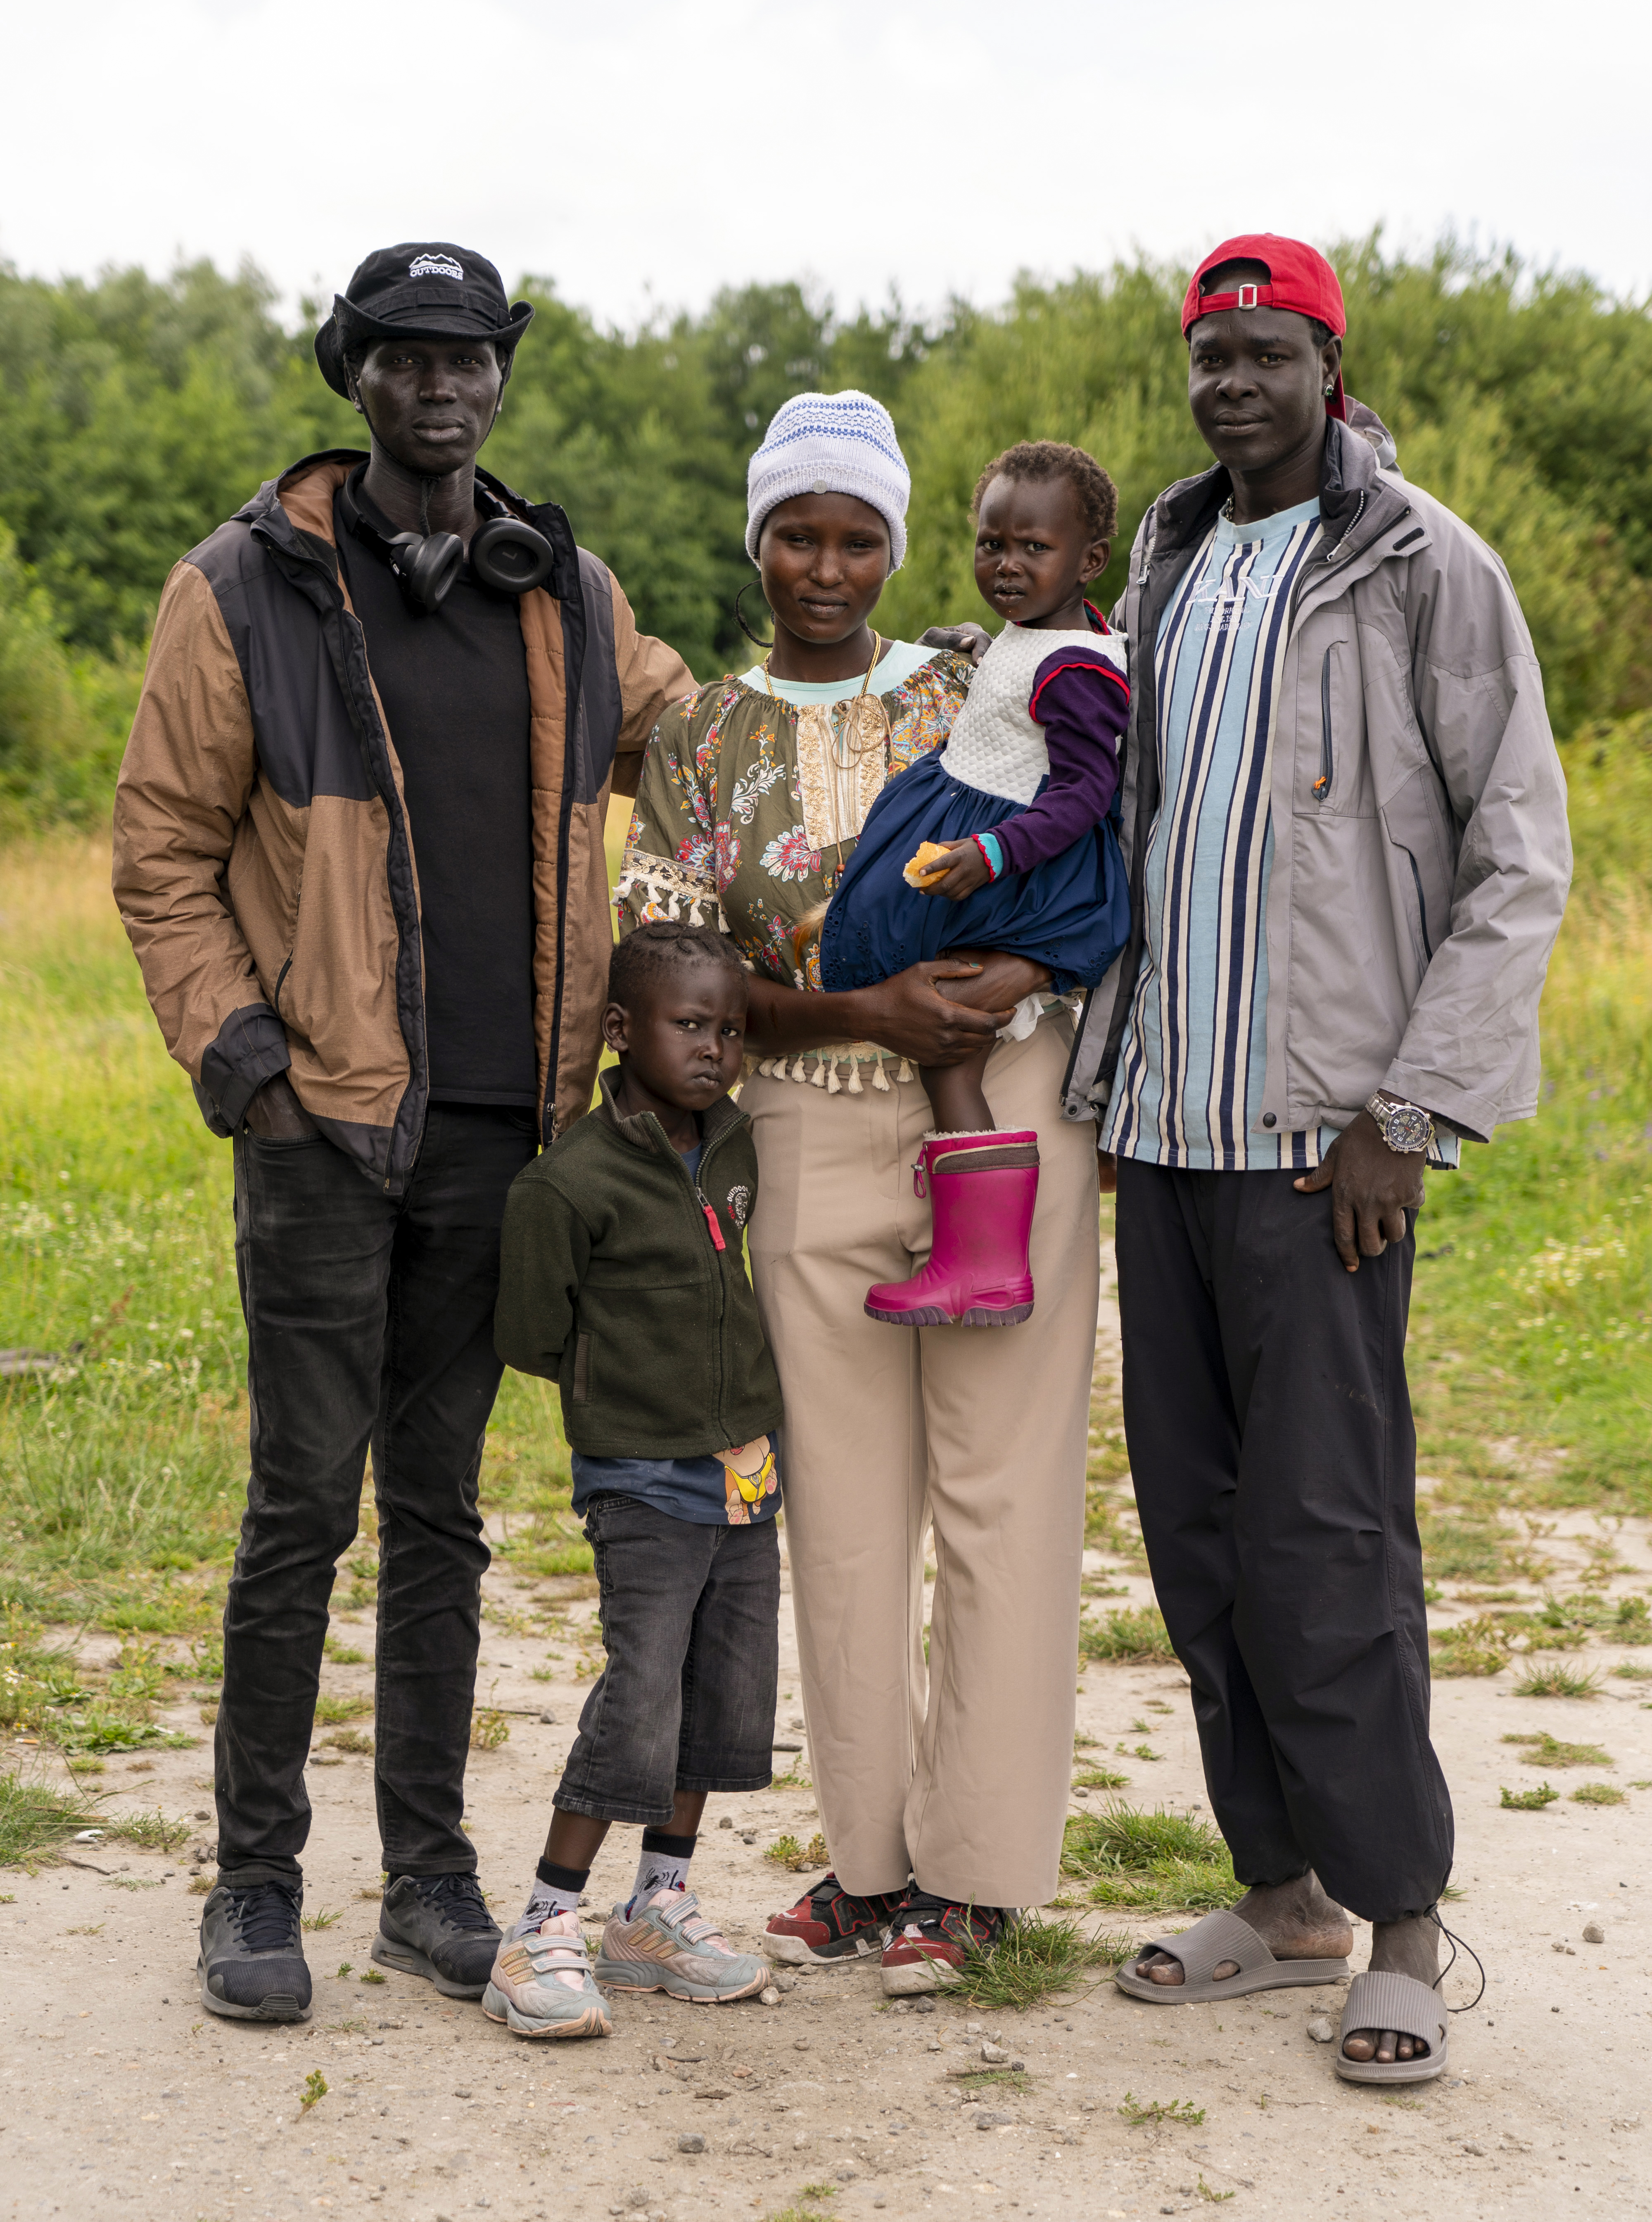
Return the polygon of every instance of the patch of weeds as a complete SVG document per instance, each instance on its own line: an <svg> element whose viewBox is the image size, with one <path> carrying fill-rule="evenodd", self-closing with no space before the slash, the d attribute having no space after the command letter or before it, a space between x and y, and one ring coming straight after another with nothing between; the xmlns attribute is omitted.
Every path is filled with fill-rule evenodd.
<svg viewBox="0 0 1652 2222"><path fill-rule="evenodd" d="M70 1755L65 1761L76 1778L100 1775L106 1771L105 1763L102 1759L87 1755Z"/></svg>
<svg viewBox="0 0 1652 2222"><path fill-rule="evenodd" d="M1116 1804L1099 1812L1074 1815L1066 1823L1062 1862L1065 1872L1088 1879L1091 1903L1158 1911L1182 1909L1208 1911L1234 1905L1244 1892L1234 1876L1230 1854L1217 1831L1209 1824L1159 1808L1148 1811Z"/></svg>
<svg viewBox="0 0 1652 2222"><path fill-rule="evenodd" d="M1391 2093L1380 2093L1380 2102L1389 2106L1408 2111L1423 2111L1421 2102L1415 2099Z"/></svg>
<svg viewBox="0 0 1652 2222"><path fill-rule="evenodd" d="M377 1986L384 1984L386 1980L383 1974L374 1968L363 1972L358 1980L364 1985Z"/></svg>
<svg viewBox="0 0 1652 2222"><path fill-rule="evenodd" d="M1555 1739L1547 1732L1530 1734L1505 1733L1501 1739L1504 1744L1526 1748L1530 1754L1522 1763L1535 1766L1550 1766L1560 1768L1579 1766L1611 1767L1617 1762L1599 1747L1594 1745L1569 1743Z"/></svg>
<svg viewBox="0 0 1652 2222"><path fill-rule="evenodd" d="M1635 1790L1639 1791L1652 1789L1652 1779L1633 1779L1629 1786Z"/></svg>
<svg viewBox="0 0 1652 2222"><path fill-rule="evenodd" d="M1617 1607L1615 1623L1611 1628L1609 1640L1634 1648L1652 1644L1652 1615L1649 1611L1649 1600L1643 1596L1621 1599Z"/></svg>
<svg viewBox="0 0 1652 2222"><path fill-rule="evenodd" d="M72 1926L66 1930L65 1934L73 1936L97 1936L103 1933L104 1924L97 1923Z"/></svg>
<svg viewBox="0 0 1652 2222"><path fill-rule="evenodd" d="M371 1714L374 1710L373 1698L364 1695L344 1697L323 1695L317 1699L314 1716L317 1723L328 1726L341 1725Z"/></svg>
<svg viewBox="0 0 1652 2222"><path fill-rule="evenodd" d="M1460 1509L1439 1512L1419 1507L1418 1518L1428 1572L1434 1579L1493 1581L1505 1570L1507 1549L1515 1539L1493 1514Z"/></svg>
<svg viewBox="0 0 1652 2222"><path fill-rule="evenodd" d="M132 1892L165 1887L160 1879L135 1878L117 1875L107 1879L113 1886Z"/></svg>
<svg viewBox="0 0 1652 2222"><path fill-rule="evenodd" d="M216 1702L200 1706L198 1717L203 1724L209 1727L215 1726L218 1718L219 1706Z"/></svg>
<svg viewBox="0 0 1652 2222"><path fill-rule="evenodd" d="M1501 1810L1540 1811L1558 1799L1559 1796L1546 1781L1534 1789L1515 1792L1504 1786L1501 1790L1500 1805Z"/></svg>
<svg viewBox="0 0 1652 2222"><path fill-rule="evenodd" d="M1190 2100L1140 2102L1128 2090L1117 2111L1130 2126L1152 2125L1171 2123L1197 2126L1203 2124L1205 2118L1204 2109L1194 2107Z"/></svg>
<svg viewBox="0 0 1652 2222"><path fill-rule="evenodd" d="M1424 1585L1423 1599L1425 1605L1439 1604L1445 1600L1445 1592L1438 1584L1428 1580Z"/></svg>
<svg viewBox="0 0 1652 2222"><path fill-rule="evenodd" d="M1158 1762L1164 1756L1156 1753L1144 1742L1131 1747L1121 1742L1115 1747L1119 1754L1129 1756L1146 1762Z"/></svg>
<svg viewBox="0 0 1652 2222"><path fill-rule="evenodd" d="M91 1806L85 1800L66 1798L60 1791L14 1773L0 1774L0 1866L29 1865L47 1858L67 1836L85 1824Z"/></svg>
<svg viewBox="0 0 1652 2222"><path fill-rule="evenodd" d="M330 1748L342 1752L357 1754L369 1754L374 1750L374 1738L355 1730L346 1729L330 1735L323 1741Z"/></svg>
<svg viewBox="0 0 1652 2222"><path fill-rule="evenodd" d="M1599 1693L1599 1673L1586 1674L1558 1666L1530 1668L1515 1685L1515 1694L1530 1697L1555 1697L1580 1699L1595 1698Z"/></svg>
<svg viewBox="0 0 1652 2222"><path fill-rule="evenodd" d="M1611 1670L1616 1678L1634 1681L1652 1680L1652 1669L1628 1662L1619 1664Z"/></svg>
<svg viewBox="0 0 1652 2222"><path fill-rule="evenodd" d="M318 2070L312 2070L308 2074L299 2101L301 2112L306 2112L328 2093L329 2086L323 2074Z"/></svg>
<svg viewBox="0 0 1652 2222"><path fill-rule="evenodd" d="M550 1666L542 1666L531 1670L531 1679L543 1682L549 1682L556 1679L556 1670Z"/></svg>
<svg viewBox="0 0 1652 2222"><path fill-rule="evenodd" d="M1444 1678L1490 1676L1502 1671L1510 1659L1511 1632L1502 1620L1485 1614L1455 1626L1430 1632L1430 1664L1433 1673Z"/></svg>
<svg viewBox="0 0 1652 2222"><path fill-rule="evenodd" d="M1047 1920L1028 1916L1006 1928L999 1942L988 1948L971 1946L965 1955L954 1988L957 1994L977 2006L1020 2010L1074 1985L1086 1969L1103 1964L1094 1943L1075 1920Z"/></svg>
<svg viewBox="0 0 1652 2222"><path fill-rule="evenodd" d="M1087 1766L1077 1769L1073 1777L1074 1787L1108 1789L1128 1787L1129 1778L1115 1771L1099 1766Z"/></svg>
<svg viewBox="0 0 1652 2222"><path fill-rule="evenodd" d="M342 1642L330 1635L324 1641L323 1648L325 1657L335 1664L349 1665L366 1663L367 1654L360 1648Z"/></svg>
<svg viewBox="0 0 1652 2222"><path fill-rule="evenodd" d="M807 1846L801 1846L794 1835L782 1835L763 1854L764 1858L795 1874L829 1867L829 1854L823 1835L817 1830Z"/></svg>
<svg viewBox="0 0 1652 2222"><path fill-rule="evenodd" d="M191 1879L189 1886L189 1895L209 1896L215 1885L215 1879L204 1874L198 1874Z"/></svg>
<svg viewBox="0 0 1652 2222"><path fill-rule="evenodd" d="M491 1706L476 1709L473 1716L470 1735L471 1748L481 1751L493 1751L500 1748L508 1741L511 1731L508 1717L501 1709Z"/></svg>
<svg viewBox="0 0 1652 2222"><path fill-rule="evenodd" d="M1098 1964L1115 1968L1134 1958L1140 1948L1130 1931L1103 1931L1090 1939Z"/></svg>
<svg viewBox="0 0 1652 2222"><path fill-rule="evenodd" d="M1098 1748L1098 1739L1082 1732L1074 1732L1073 1743L1075 1749Z"/></svg>
<svg viewBox="0 0 1652 2222"><path fill-rule="evenodd" d="M307 1931L323 1931L337 1924L342 1917L340 1912L322 1907L312 1913L301 1916L301 1927Z"/></svg>
<svg viewBox="0 0 1652 2222"><path fill-rule="evenodd" d="M813 1788L813 1777L804 1771L802 1755L795 1756L787 1773L773 1778L772 1787L808 1790Z"/></svg>
<svg viewBox="0 0 1652 2222"><path fill-rule="evenodd" d="M1175 1656L1162 1616L1155 1607L1148 1606L1135 1610L1115 1609L1098 1621L1087 1616L1081 1619L1078 1648L1081 1657L1102 1661L1140 1663L1174 1663Z"/></svg>
<svg viewBox="0 0 1652 2222"><path fill-rule="evenodd" d="M1197 2179L1197 2193L1201 2199L1209 2203L1222 2203L1233 2200L1236 2195L1235 2191L1217 2192L1206 2183L1201 2171Z"/></svg>
<svg viewBox="0 0 1652 2222"><path fill-rule="evenodd" d="M1626 1803L1627 1792L1617 1786L1603 1783L1586 1783L1580 1786L1570 1793L1570 1801L1593 1806L1609 1806Z"/></svg>
<svg viewBox="0 0 1652 2222"><path fill-rule="evenodd" d="M353 1971L353 1963L346 1962L340 1964L336 1973L335 1980L345 1980Z"/></svg>
<svg viewBox="0 0 1652 2222"><path fill-rule="evenodd" d="M100 1817L98 1824L108 1837L132 1843L142 1849L166 1852L183 1843L191 1832L191 1823L184 1820L170 1820L158 1810L153 1812Z"/></svg>

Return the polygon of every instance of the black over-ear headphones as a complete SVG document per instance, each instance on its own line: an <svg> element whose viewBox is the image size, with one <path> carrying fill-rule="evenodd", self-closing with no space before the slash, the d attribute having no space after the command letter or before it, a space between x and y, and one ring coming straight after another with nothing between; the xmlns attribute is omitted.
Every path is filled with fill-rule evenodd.
<svg viewBox="0 0 1652 2222"><path fill-rule="evenodd" d="M519 595L544 582L555 568L555 551L546 537L515 516L492 517L478 529L470 541L469 559L473 572L483 585L494 592ZM449 591L465 559L465 549L458 535L444 532L422 534L405 530L383 543L393 567L409 599L427 612L435 612Z"/></svg>

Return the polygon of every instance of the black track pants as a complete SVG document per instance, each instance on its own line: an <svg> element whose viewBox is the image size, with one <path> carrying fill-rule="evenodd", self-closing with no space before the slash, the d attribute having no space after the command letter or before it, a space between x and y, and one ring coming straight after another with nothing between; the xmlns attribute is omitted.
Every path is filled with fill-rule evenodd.
<svg viewBox="0 0 1652 2222"><path fill-rule="evenodd" d="M1366 1920L1392 1922L1432 1906L1450 1871L1454 1835L1449 1796L1429 1736L1429 1691L1420 1545L1415 1512L1415 1438L1403 1361L1415 1236L1347 1273L1332 1247L1330 1194L1298 1195L1291 1171L1211 1172L1158 1168L1120 1159L1116 1208L1125 1420L1136 1498L1157 1594L1176 1650L1189 1672L1211 1805L1243 1883L1280 1884L1313 1868L1329 1895Z"/></svg>

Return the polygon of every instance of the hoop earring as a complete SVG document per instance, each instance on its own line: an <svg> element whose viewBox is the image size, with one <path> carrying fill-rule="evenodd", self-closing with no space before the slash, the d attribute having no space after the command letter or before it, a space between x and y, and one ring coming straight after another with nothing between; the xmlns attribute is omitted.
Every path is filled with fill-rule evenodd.
<svg viewBox="0 0 1652 2222"><path fill-rule="evenodd" d="M734 613L737 623L745 637L756 645L765 650L771 649L774 644L773 639L764 640L753 629L744 618L742 606L744 595L754 582L749 581L738 593L734 602Z"/></svg>

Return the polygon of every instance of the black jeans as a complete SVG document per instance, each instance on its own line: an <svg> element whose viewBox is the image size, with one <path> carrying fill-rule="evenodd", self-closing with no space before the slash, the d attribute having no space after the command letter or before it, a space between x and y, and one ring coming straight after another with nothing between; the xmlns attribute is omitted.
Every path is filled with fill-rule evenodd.
<svg viewBox="0 0 1652 2222"><path fill-rule="evenodd" d="M224 1677L215 1749L220 1872L246 1881L296 1877L311 1813L304 1779L336 1560L356 1536L366 1456L371 1447L380 1532L374 1768L385 1865L415 1874L474 1870L475 1851L460 1827L479 1638L481 1578L489 1561L476 1495L483 1436L502 1371L493 1345L500 1223L509 1183L537 1151L533 1114L436 1104L430 1108L418 1162L405 1197L390 1201L328 1141L273 1142L242 1133L234 1140L236 1264L248 1336L251 1468L247 1505L224 1615Z"/></svg>
<svg viewBox="0 0 1652 2222"><path fill-rule="evenodd" d="M1242 1883L1279 1884L1313 1869L1331 1897L1370 1921L1404 1919L1432 1906L1448 1876L1454 1848L1450 1798L1429 1736L1429 1685L1421 1553L1415 1508L1415 1436L1403 1363L1415 1234L1347 1274L1332 1247L1330 1192L1297 1194L1291 1171L1209 1172L1158 1168L1120 1158L1116 1212L1126 1428L1136 1499L1155 1586L1172 1642L1190 1675L1210 1801Z"/></svg>
<svg viewBox="0 0 1652 2222"><path fill-rule="evenodd" d="M599 1818L660 1826L672 1816L675 1791L733 1792L764 1788L771 1781L780 1590L778 1541L773 1516L743 1525L700 1524L681 1520L640 1497L602 1492L587 1505L584 1530L593 1547L607 1663L582 1709L577 1736L553 1801L556 1807Z"/></svg>

